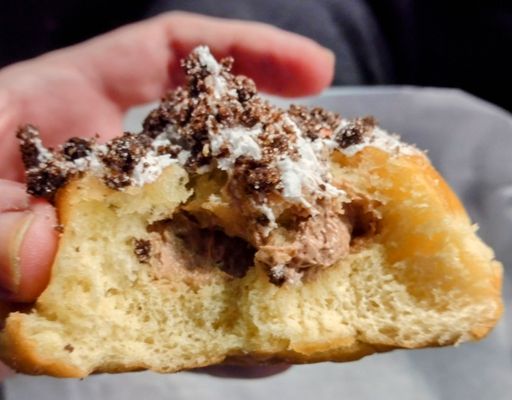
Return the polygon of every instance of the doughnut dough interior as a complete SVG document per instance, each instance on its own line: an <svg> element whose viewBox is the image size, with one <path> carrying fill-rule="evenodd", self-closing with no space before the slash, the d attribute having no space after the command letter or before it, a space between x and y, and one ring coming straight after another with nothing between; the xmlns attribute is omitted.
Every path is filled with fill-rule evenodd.
<svg viewBox="0 0 512 400"><path fill-rule="evenodd" d="M481 338L494 326L502 311L500 296L501 269L492 252L478 237L458 199L423 155L392 155L370 146L349 157L335 150L330 161L333 180L349 184L353 191L375 201L380 230L351 244L350 252L345 258L296 285L273 285L259 264L250 268L243 278L235 278L214 267L184 269L164 257L148 227L156 221L169 220L180 204L195 201L195 207L207 208L229 219L222 202L208 203L210 195L221 190L213 176L191 186L186 172L178 165L172 165L153 183L119 192L106 187L98 178L88 175L73 181L60 191L57 202L60 219L64 229L49 286L31 308L9 314L1 335L3 359L21 372L68 377L83 377L94 372L118 372L146 369L162 372L171 372L225 362L234 363L347 361L390 349L448 345ZM153 255L148 262L140 262L133 249L135 239L144 239L154 243ZM173 243L174 258L191 249L188 242Z"/></svg>

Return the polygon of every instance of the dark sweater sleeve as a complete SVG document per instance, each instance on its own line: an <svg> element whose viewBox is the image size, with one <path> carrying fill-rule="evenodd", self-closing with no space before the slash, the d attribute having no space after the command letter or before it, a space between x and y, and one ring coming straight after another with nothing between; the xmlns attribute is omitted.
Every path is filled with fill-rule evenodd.
<svg viewBox="0 0 512 400"><path fill-rule="evenodd" d="M337 60L334 85L412 84L422 86L458 87L512 110L512 99L505 90L512 86L512 58L508 54L512 39L512 2L490 0L483 2L467 2L461 5L443 0L418 1L414 0L261 0L152 0L136 2L93 0L84 1L76 0L26 0L4 2L0 15L0 66L31 57L53 49L73 44L132 21L170 10L184 10L222 17L261 21L310 37L334 51Z"/></svg>
<svg viewBox="0 0 512 400"><path fill-rule="evenodd" d="M371 7L364 0L260 0L256 1L226 0L221 1L211 0L155 0L149 14L153 15L169 9L188 11L199 11L204 14L213 16L266 22L286 30L304 35L331 49L336 55L336 72L334 84L343 85L385 84L394 80L393 70L390 61L387 46Z"/></svg>

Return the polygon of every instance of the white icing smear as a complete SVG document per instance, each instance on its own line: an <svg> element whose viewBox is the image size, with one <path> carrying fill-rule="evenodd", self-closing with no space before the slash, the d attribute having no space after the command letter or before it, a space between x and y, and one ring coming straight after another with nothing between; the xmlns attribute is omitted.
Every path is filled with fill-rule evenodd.
<svg viewBox="0 0 512 400"><path fill-rule="evenodd" d="M277 161L277 166L281 173L281 182L283 186L283 195L286 199L291 200L297 202L301 202L303 197L302 193L303 179L302 175L303 171L300 166L298 162L294 162L288 157L287 157Z"/></svg>
<svg viewBox="0 0 512 400"><path fill-rule="evenodd" d="M391 154L395 154L412 155L421 154L421 151L411 145L401 142L399 136L397 135L390 134L384 130L378 127L375 127L370 134L366 135L360 143L352 145L344 149L340 149L341 152L351 157L366 147L374 147Z"/></svg>
<svg viewBox="0 0 512 400"><path fill-rule="evenodd" d="M158 155L151 150L143 157L142 157L135 167L131 177L131 181L133 185L140 186L153 182L159 177L165 168L177 162L177 160L172 158L168 155Z"/></svg>
<svg viewBox="0 0 512 400"><path fill-rule="evenodd" d="M170 132L164 131L155 138L152 143L151 146L153 150L157 151L159 147L163 147L167 146L171 144L170 139L169 141Z"/></svg>
<svg viewBox="0 0 512 400"><path fill-rule="evenodd" d="M218 75L221 71L221 68L217 61L213 56L210 51L208 46L199 46L194 49L193 53L197 55L199 62L202 66L206 67L208 71L212 74Z"/></svg>
<svg viewBox="0 0 512 400"><path fill-rule="evenodd" d="M201 65L206 68L210 75L205 78L205 83L212 91L215 99L220 99L226 91L227 83L225 79L221 75L222 68L210 52L209 47L205 46L198 46L192 52L197 55L198 60Z"/></svg>
<svg viewBox="0 0 512 400"><path fill-rule="evenodd" d="M105 168L99 156L107 153L107 145L97 145L94 150L89 156L84 158L88 161L88 166L92 172L94 174L98 176L102 175L105 171ZM75 160L75 163L79 160Z"/></svg>
<svg viewBox="0 0 512 400"><path fill-rule="evenodd" d="M262 232L265 237L268 237L271 231L278 227L275 215L272 209L267 203L263 203L263 204L258 205L257 204L255 208L259 210L268 220L268 224L267 225L263 227Z"/></svg>
<svg viewBox="0 0 512 400"><path fill-rule="evenodd" d="M139 161L136 165L132 173L130 178L132 186L141 186L155 181L162 173L165 168L179 161L167 154L163 155L159 155L155 152L160 145L165 145L163 137L160 137L160 141L157 145L153 144L152 148ZM101 160L101 156L107 153L107 145L97 145L92 153L88 156L76 159L72 161L67 161L69 167L73 168L79 171L89 171L96 176L101 177L107 172L106 168Z"/></svg>
<svg viewBox="0 0 512 400"><path fill-rule="evenodd" d="M319 159L320 154L328 150L327 143L320 139L313 141L303 136L302 132L292 120L285 115L283 123L291 127L294 131L296 135L296 145L299 157L293 160L290 156L284 156L277 160L276 164L281 173L281 181L283 188L283 196L288 200L301 203L308 207L312 207L305 199L304 190L309 191L309 195L313 197L334 196L344 195L345 192L336 188L329 183L330 177L327 163Z"/></svg>
<svg viewBox="0 0 512 400"><path fill-rule="evenodd" d="M187 150L182 150L178 153L177 158L177 159L180 165L184 166L188 160L191 154L191 152Z"/></svg>
<svg viewBox="0 0 512 400"><path fill-rule="evenodd" d="M205 78L205 82L206 86L211 88L213 90L213 94L216 99L220 99L225 92L226 92L226 88L227 84L224 78L220 76L211 75Z"/></svg>
<svg viewBox="0 0 512 400"><path fill-rule="evenodd" d="M37 160L41 163L48 161L53 158L53 157L52 153L45 148L42 143L41 138L37 137L33 139L34 146L35 145L38 152Z"/></svg>
<svg viewBox="0 0 512 400"><path fill-rule="evenodd" d="M283 279L289 284L293 286L298 286L302 284L302 280L303 272L298 271L293 268L287 268L285 265L279 264L274 266L270 269L272 276L278 279Z"/></svg>
<svg viewBox="0 0 512 400"><path fill-rule="evenodd" d="M239 127L224 129L217 133L210 132L210 143L212 154L215 156L221 154L223 147L227 146L229 150L229 155L217 159L219 168L223 170L227 170L232 168L239 157L244 156L251 158L255 160L260 160L262 156L262 151L258 141L258 137L262 131L261 125L257 124L256 126L250 129Z"/></svg>

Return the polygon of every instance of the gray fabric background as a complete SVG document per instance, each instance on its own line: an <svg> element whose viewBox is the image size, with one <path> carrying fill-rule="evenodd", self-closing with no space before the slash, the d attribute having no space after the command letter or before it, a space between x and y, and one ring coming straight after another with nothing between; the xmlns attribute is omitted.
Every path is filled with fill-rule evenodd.
<svg viewBox="0 0 512 400"><path fill-rule="evenodd" d="M488 338L478 343L466 344L453 348L400 351L368 357L358 362L343 364L327 363L294 367L281 375L259 380L218 379L200 374L184 373L165 376L147 372L111 376L105 375L95 376L82 380L61 380L44 377L17 376L6 382L6 399L121 399L125 400L146 399L278 399L282 398L305 399L390 399L503 400L512 398L512 316L507 312L499 325ZM500 109L457 90L406 88L359 89L333 89L316 99L303 99L305 103L321 105L347 116L374 114L385 129L401 133L404 139L428 150L430 157L464 201L472 217L481 227L480 233L495 249L498 257L510 272L512 265L512 116ZM147 108L129 114L126 127L136 129ZM508 307L512 306L512 282L510 276L504 278L504 294Z"/></svg>

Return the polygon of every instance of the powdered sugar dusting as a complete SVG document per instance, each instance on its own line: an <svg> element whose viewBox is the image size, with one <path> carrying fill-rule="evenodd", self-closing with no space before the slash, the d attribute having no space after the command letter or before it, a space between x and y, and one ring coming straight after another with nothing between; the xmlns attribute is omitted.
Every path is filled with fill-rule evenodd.
<svg viewBox="0 0 512 400"><path fill-rule="evenodd" d="M414 155L421 154L421 151L413 146L400 141L400 137L389 133L379 127L375 127L370 134L365 137L361 143L355 144L344 149L340 149L345 155L352 156L364 149L368 147L374 147L391 154Z"/></svg>
<svg viewBox="0 0 512 400"><path fill-rule="evenodd" d="M205 84L212 90L214 98L220 99L226 91L227 83L225 79L221 75L222 68L210 52L209 48L206 46L199 46L192 52L197 55L199 63L206 68L210 75L205 78Z"/></svg>
<svg viewBox="0 0 512 400"><path fill-rule="evenodd" d="M158 151L159 148L169 146L171 143L169 139L169 136L173 130L172 131L171 126L169 129L164 132L163 132L156 137L153 141L151 146L154 151Z"/></svg>
<svg viewBox="0 0 512 400"><path fill-rule="evenodd" d="M139 186L154 182L161 174L165 168L177 162L177 160L172 158L168 155L157 155L154 151L150 150L138 163L135 167L131 177L132 185Z"/></svg>
<svg viewBox="0 0 512 400"><path fill-rule="evenodd" d="M236 160L242 156L249 157L255 160L261 159L262 155L261 145L258 142L258 137L262 131L260 124L250 129L239 127L224 129L217 133L210 132L210 144L212 153L215 157L222 153L224 146L228 148L229 152L227 156L218 158L217 162L219 168L226 171L232 168Z"/></svg>
<svg viewBox="0 0 512 400"><path fill-rule="evenodd" d="M268 222L266 226L262 229L262 234L267 238L271 231L277 228L276 218L274 213L272 209L267 203L264 203L256 206L257 209L267 218Z"/></svg>
<svg viewBox="0 0 512 400"><path fill-rule="evenodd" d="M287 268L285 265L279 264L270 268L270 274L274 280L279 281L284 281L293 286L298 286L302 284L303 271L301 272L291 268Z"/></svg>
<svg viewBox="0 0 512 400"><path fill-rule="evenodd" d="M302 171L298 162L293 162L289 157L285 157L277 161L277 165L281 173L281 181L283 188L283 195L286 199L298 202L306 203L309 208L309 204L303 199L302 189L303 183Z"/></svg>
<svg viewBox="0 0 512 400"><path fill-rule="evenodd" d="M218 63L211 53L208 46L197 46L193 51L197 56L199 61L202 66L206 67L209 72L214 75L218 75L221 71L220 65Z"/></svg>
<svg viewBox="0 0 512 400"><path fill-rule="evenodd" d="M329 183L330 179L330 175L327 163L324 160L325 154L322 154L330 149L329 142L318 139L314 141L304 137L302 132L295 123L288 116L284 116L284 123L291 127L295 133L296 137L296 144L299 156L295 161L287 155L277 160L277 165L281 173L281 179L283 187L283 196L287 199L296 202L300 202L305 206L311 208L311 206L306 199L304 191L309 191L309 195L314 197L337 196L344 195L344 191L336 188Z"/></svg>
<svg viewBox="0 0 512 400"><path fill-rule="evenodd" d="M75 165L81 161L82 167L79 171L84 171L88 168L95 176L101 176L105 173L105 168L101 159L102 155L106 154L107 150L106 145L96 145L94 151L87 157L81 159L75 160Z"/></svg>
<svg viewBox="0 0 512 400"><path fill-rule="evenodd" d="M191 154L191 152L187 150L182 150L178 153L177 158L177 159L180 165L184 166L188 160Z"/></svg>
<svg viewBox="0 0 512 400"><path fill-rule="evenodd" d="M35 137L33 142L37 149L38 153L38 154L37 158L40 163L43 163L49 161L53 157L52 153L47 150L43 145L41 140L39 137Z"/></svg>

